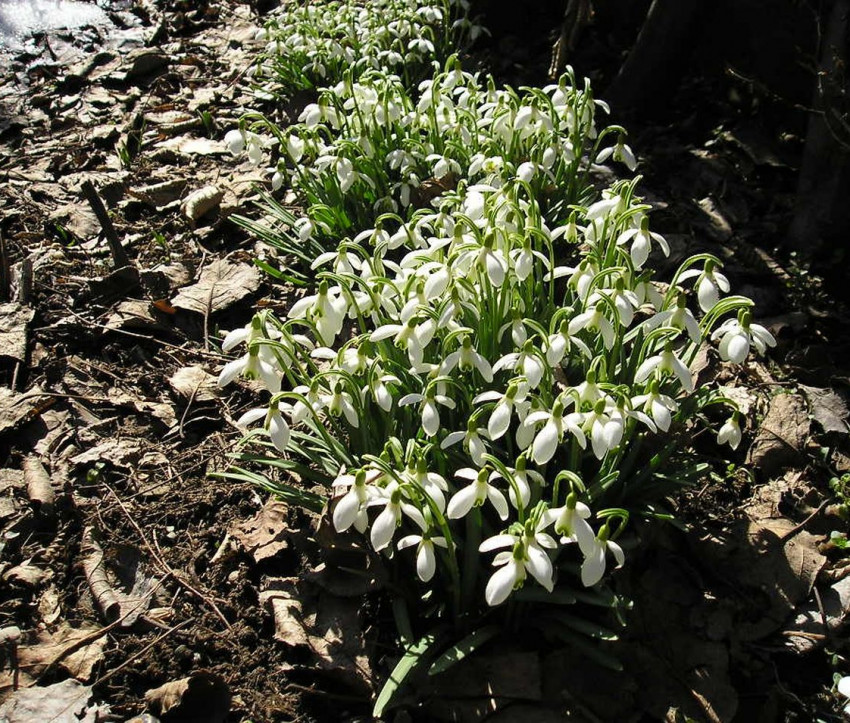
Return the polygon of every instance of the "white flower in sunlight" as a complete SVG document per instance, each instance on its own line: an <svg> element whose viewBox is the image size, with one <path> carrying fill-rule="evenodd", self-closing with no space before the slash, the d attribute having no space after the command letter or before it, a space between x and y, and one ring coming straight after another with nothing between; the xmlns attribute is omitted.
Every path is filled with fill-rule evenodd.
<svg viewBox="0 0 850 723"><path fill-rule="evenodd" d="M618 568L622 567L625 561L624 552L618 544L608 539L608 526L604 524L597 535L581 549L585 557L581 567L581 582L586 587L590 587L598 583L604 575L606 566L606 555L609 549L614 556Z"/></svg>
<svg viewBox="0 0 850 723"><path fill-rule="evenodd" d="M648 217L644 216L639 227L628 229L619 235L616 241L617 245L624 245L631 240L630 256L636 269L641 269L647 261L651 248L651 242L654 241L662 250L666 256L670 256L670 248L665 238L657 233L648 230Z"/></svg>
<svg viewBox="0 0 850 723"><path fill-rule="evenodd" d="M473 419L470 419L468 427L466 431L458 431L449 433L443 440L440 445L441 449L446 449L459 442L462 442L462 446L475 464L480 465L484 464L483 455L486 453L487 449L483 439L487 434L487 430L483 428L478 428Z"/></svg>
<svg viewBox="0 0 850 723"><path fill-rule="evenodd" d="M342 329L347 309L347 304L339 287L329 288L327 281L322 280L319 285L318 293L304 297L293 304L288 313L289 319L304 318L314 324L319 337L319 341L326 345L330 345Z"/></svg>
<svg viewBox="0 0 850 723"><path fill-rule="evenodd" d="M592 355L590 350L584 342L578 338L572 337L569 331L569 321L565 319L561 323L558 332L549 336L547 340L548 345L546 349L546 359L550 366L554 367L560 364L563 359L571 350L574 345L586 358L590 359Z"/></svg>
<svg viewBox="0 0 850 723"><path fill-rule="evenodd" d="M716 305L719 300L721 292L728 293L731 285L725 275L715 270L716 263L710 260L706 262L703 272L697 269L688 269L679 276L679 281L685 281L691 278L697 278L695 284L700 308L707 313Z"/></svg>
<svg viewBox="0 0 850 723"><path fill-rule="evenodd" d="M642 408L651 418L658 429L667 432L671 426L672 416L678 409L678 404L669 396L660 393L657 381L653 380L650 384L648 393L636 396L632 400L632 405L637 408Z"/></svg>
<svg viewBox="0 0 850 723"><path fill-rule="evenodd" d="M535 425L542 421L546 423L536 435L531 446L532 452L531 456L535 463L539 465L545 464L551 460L555 453L566 432L569 431L576 439L583 450L586 446L586 437L581 427L583 415L577 412L567 413L563 402L559 399L555 403L551 412L542 410L530 413L525 419L525 423Z"/></svg>
<svg viewBox="0 0 850 723"><path fill-rule="evenodd" d="M660 311L645 321L643 325L650 331L662 327L668 327L687 331L689 337L693 343L698 344L701 339L701 333L699 325L692 312L686 306L686 298L684 294L680 294L675 308Z"/></svg>
<svg viewBox="0 0 850 723"><path fill-rule="evenodd" d="M239 129L234 129L227 132L224 138L224 142L231 154L236 155L240 154L245 149L246 141L246 133Z"/></svg>
<svg viewBox="0 0 850 723"><path fill-rule="evenodd" d="M540 529L533 536L526 533L520 536L509 534L500 534L487 539L479 547L479 552L487 552L508 547L512 549L500 552L494 557L493 565L500 568L491 577L485 589L485 598L489 606L496 606L505 601L513 591L522 587L529 573L545 589L550 593L554 588L554 569L551 561L544 548L556 547L554 540Z"/></svg>
<svg viewBox="0 0 850 723"><path fill-rule="evenodd" d="M539 351L534 348L533 342L529 339L520 352L512 352L500 358L492 367L493 374L505 369L513 370L516 374L523 375L532 389L536 388L541 382L546 369L546 365Z"/></svg>
<svg viewBox="0 0 850 723"><path fill-rule="evenodd" d="M595 534L587 521L591 514L590 508L585 504L577 499L575 493L570 493L563 507L547 510L546 514L549 521L554 523L554 531L561 536L562 544L578 543L581 550L591 550Z"/></svg>
<svg viewBox="0 0 850 723"><path fill-rule="evenodd" d="M763 326L750 322L748 313L744 313L741 319L727 319L712 335L712 340L720 339L719 350L721 359L735 363L742 363L749 353L751 344L761 354L765 353L767 347L773 347L777 344L771 333Z"/></svg>
<svg viewBox="0 0 850 723"><path fill-rule="evenodd" d="M379 551L387 547L391 541L396 529L400 526L403 514L415 522L423 530L427 528L424 518L419 510L408 502L403 501L403 493L397 482L391 480L385 488L379 490L378 495L369 500L369 506L384 505L384 508L373 522L370 534L370 539L375 550Z"/></svg>
<svg viewBox="0 0 850 723"><path fill-rule="evenodd" d="M407 350L411 362L414 366L422 361L425 349L433 338L436 331L436 324L430 317L418 324L418 317L412 317L404 324L385 324L374 330L369 337L370 341L380 341L392 337L396 347Z"/></svg>
<svg viewBox="0 0 850 723"><path fill-rule="evenodd" d="M490 484L491 471L486 466L478 471L471 468L463 468L454 473L457 478L469 480L470 484L456 492L449 501L447 509L447 516L451 519L457 519L465 517L473 507L481 507L488 499L502 520L507 520L509 513L508 504L502 492Z"/></svg>
<svg viewBox="0 0 850 723"><path fill-rule="evenodd" d="M637 166L637 161L631 148L624 143L624 138L620 137L615 145L603 149L597 156L595 160L595 164L602 164L609 158L622 163L631 171L634 172Z"/></svg>
<svg viewBox="0 0 850 723"><path fill-rule="evenodd" d="M738 420L738 413L734 413L721 427L718 433L717 440L718 444L728 444L735 451L742 440L742 432Z"/></svg>
<svg viewBox="0 0 850 723"><path fill-rule="evenodd" d="M415 545L417 546L416 555L416 568L418 577L424 582L429 582L434 576L436 569L436 562L435 545L447 549L447 543L445 538L441 536L430 536L424 533L420 535L414 534L408 535L400 539L397 544L399 550Z"/></svg>
<svg viewBox="0 0 850 723"><path fill-rule="evenodd" d="M617 447L622 439L625 421L622 412L608 403L605 399L600 399L595 404L594 409L584 415L582 426L583 431L591 438L591 444L595 456L601 460L607 452Z"/></svg>
<svg viewBox="0 0 850 723"><path fill-rule="evenodd" d="M694 389L693 379L690 371L668 346L664 351L645 360L638 368L635 375L635 381L642 384L651 374L656 373L656 375L666 373L675 376L687 393L692 393Z"/></svg>
<svg viewBox="0 0 850 723"><path fill-rule="evenodd" d="M570 335L574 335L584 329L597 332L601 335L605 349L612 349L615 339L615 332L610 320L604 315L605 304L600 302L593 308L579 314L570 321L568 329Z"/></svg>
<svg viewBox="0 0 850 723"><path fill-rule="evenodd" d="M416 393L412 393L406 395L399 400L398 405L400 407L416 404L419 404L422 428L425 432L427 436L432 437L436 435L440 428L440 422L439 411L437 405L442 405L449 409L454 409L456 405L454 401L445 395L431 393L427 396Z"/></svg>
<svg viewBox="0 0 850 723"><path fill-rule="evenodd" d="M347 492L335 502L332 516L334 527L338 532L344 532L353 525L360 533L364 533L368 525L367 507L370 500L377 495L378 488L372 486L366 482L372 483L380 476L380 472L373 470L369 475L365 470L361 470L355 475L340 473L331 485L335 489L347 488Z"/></svg>
<svg viewBox="0 0 850 723"><path fill-rule="evenodd" d="M299 137L292 134L288 136L286 144L287 151L291 159L294 163L298 163L303 156L304 148L304 141Z"/></svg>
<svg viewBox="0 0 850 723"><path fill-rule="evenodd" d="M346 193L356 181L359 175L354 169L353 165L350 159L342 157L337 159L335 167L337 177L340 187L341 193Z"/></svg>
<svg viewBox="0 0 850 723"><path fill-rule="evenodd" d="M338 417L343 416L353 428L358 428L360 421L356 410L353 404L353 399L349 393L344 390L341 383L336 383L332 392L321 396L322 403L332 417Z"/></svg>
<svg viewBox="0 0 850 723"><path fill-rule="evenodd" d="M275 393L279 392L281 388L281 371L262 355L262 347L258 344L253 344L245 355L226 364L219 375L218 384L222 388L240 376L250 380L260 379L268 391Z"/></svg>
<svg viewBox="0 0 850 723"><path fill-rule="evenodd" d="M460 371L471 371L474 369L478 371L486 382L493 382L493 369L488 361L474 349L470 337L466 334L463 338L460 349L453 352L446 356L441 365L439 373L443 376L449 375L456 365Z"/></svg>
<svg viewBox="0 0 850 723"><path fill-rule="evenodd" d="M473 404L493 401L497 402L490 414L488 422L488 435L491 440L496 440L502 437L508 430L515 405L523 402L529 389L528 383L523 380L516 380L509 384L507 390L503 393L494 390L481 393L473 399Z"/></svg>
<svg viewBox="0 0 850 723"><path fill-rule="evenodd" d="M248 426L262 418L264 419L264 427L276 449L282 453L286 452L290 439L290 428L286 420L282 415L278 404L274 404L267 408L258 408L252 409L243 414L236 422L236 426L246 431Z"/></svg>

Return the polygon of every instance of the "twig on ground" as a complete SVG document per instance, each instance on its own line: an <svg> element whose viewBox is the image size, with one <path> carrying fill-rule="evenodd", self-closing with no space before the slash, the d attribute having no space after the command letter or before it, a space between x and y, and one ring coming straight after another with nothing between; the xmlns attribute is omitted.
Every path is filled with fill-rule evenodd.
<svg viewBox="0 0 850 723"><path fill-rule="evenodd" d="M91 182L87 180L82 183L82 192L92 209L100 224L110 248L116 268L130 266L131 262L127 253L123 247L113 224L104 205Z"/></svg>
<svg viewBox="0 0 850 723"><path fill-rule="evenodd" d="M96 680L94 685L99 685L112 677L120 671L141 657L149 650L162 640L170 635L194 622L194 618L189 618L169 628L164 632L159 635L151 642L118 666Z"/></svg>
<svg viewBox="0 0 850 723"><path fill-rule="evenodd" d="M104 485L113 496L126 517L139 536L142 542L162 571L210 607L215 614L223 623L228 630L232 629L231 625L213 600L195 588L190 584L172 568L150 544L141 528L130 514L123 502L111 487Z"/></svg>
<svg viewBox="0 0 850 723"><path fill-rule="evenodd" d="M784 545L788 541L804 529L806 525L825 509L832 500L832 498L826 498L809 516L793 528L784 534L779 538L779 542Z"/></svg>

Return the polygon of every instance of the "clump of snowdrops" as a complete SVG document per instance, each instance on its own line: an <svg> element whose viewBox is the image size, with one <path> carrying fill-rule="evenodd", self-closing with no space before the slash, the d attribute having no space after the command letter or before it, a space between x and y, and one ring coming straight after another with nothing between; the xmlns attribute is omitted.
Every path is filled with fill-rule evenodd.
<svg viewBox="0 0 850 723"><path fill-rule="evenodd" d="M619 125L596 130L597 109L608 112L606 104L594 99L588 81L579 87L571 70L556 83L541 89L497 89L492 81L462 71L456 58L449 60L446 71L420 83L415 93L408 91L401 77L377 71L368 71L356 81L351 73L333 87L320 90L317 101L306 106L297 123L284 130L258 116L246 115L241 128L230 131L225 139L234 153L246 152L254 163L261 166L274 148L280 156L271 170L273 190L287 184L306 211L297 221L272 201L266 208L278 222L265 227L246 219L240 219L280 251L309 264L319 253L335 249L340 239L352 235L357 243L375 226L391 226L396 234L403 234L398 223L408 220L417 209L429 206L433 198L455 188L460 180L499 187L515 177L527 182L546 220L555 224L568 219L571 205L585 201L590 187L587 158L603 160L611 156L633 169L635 162ZM303 280L305 275L289 272L292 279Z"/></svg>
<svg viewBox="0 0 850 723"><path fill-rule="evenodd" d="M327 484L332 522L337 531L357 530L375 551L414 567L428 599L456 617L485 604L498 607L526 588L585 588L597 585L610 567L625 563L618 540L632 515L655 516L660 499L670 491L662 464L679 450L681 436L707 404L728 404L731 413L718 438L736 447L742 435L735 405L707 386L696 387L688 367L702 343L717 339L721 358L736 363L774 343L768 331L751 320L750 300L731 295L719 261L706 253L686 259L665 289L647 266L652 256L669 252L664 238L649 229L649 207L634 195L634 183L617 182L563 225L549 228L530 182L517 178L500 184L461 184L434 208L418 210L393 233L379 227L316 258L317 288L279 316L266 309L224 339L225 351L242 346L241 356L225 366L219 381L224 385L241 376L261 380L270 396L267 405L245 413L238 424L256 436L267 436L283 467Z"/></svg>
<svg viewBox="0 0 850 723"><path fill-rule="evenodd" d="M334 82L343 76L344 71L356 77L369 70L390 71L400 76L409 86L430 75L453 53L473 42L486 31L469 17L469 3L465 0L332 0L328 2L285 5L281 16L272 18L259 34L266 42L266 48L256 67L253 78L258 91L268 97L288 96L297 91L311 89Z"/></svg>

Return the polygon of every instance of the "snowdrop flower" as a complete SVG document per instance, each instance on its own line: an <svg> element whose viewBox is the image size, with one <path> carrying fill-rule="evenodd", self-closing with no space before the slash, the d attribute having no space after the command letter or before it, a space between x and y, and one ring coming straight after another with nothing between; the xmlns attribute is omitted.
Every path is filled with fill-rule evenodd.
<svg viewBox="0 0 850 723"><path fill-rule="evenodd" d="M504 436L508 429L515 404L523 402L529 389L528 383L524 380L518 380L510 383L506 391L502 393L494 390L481 393L473 399L473 404L492 401L497 402L489 417L487 430L490 440L496 440Z"/></svg>
<svg viewBox="0 0 850 723"><path fill-rule="evenodd" d="M446 377L457 366L460 371L468 371L477 370L484 380L489 383L493 381L493 369L488 361L473 348L469 335L464 335L459 349L446 356L440 368L439 374Z"/></svg>
<svg viewBox="0 0 850 723"><path fill-rule="evenodd" d="M400 380L394 375L384 373L383 369L380 364L376 362L370 370L368 385L361 390L364 400L367 393L370 394L375 403L385 412L389 412L392 406L393 398L387 384L401 384Z"/></svg>
<svg viewBox="0 0 850 723"><path fill-rule="evenodd" d="M286 144L287 151L292 161L297 164L303 156L304 150L304 141L298 136L292 134L288 136Z"/></svg>
<svg viewBox="0 0 850 723"><path fill-rule="evenodd" d="M617 447L622 439L624 428L624 419L622 413L615 408L611 408L606 399L600 399L595 404L593 410L587 413L582 424L582 429L591 439L592 448L595 456L601 460L607 452Z"/></svg>
<svg viewBox="0 0 850 723"><path fill-rule="evenodd" d="M727 319L712 335L712 340L720 339L719 350L721 359L735 363L741 363L746 359L752 343L758 352L763 354L768 346L773 347L777 344L771 333L764 327L758 324L751 323L749 312L742 312L737 319Z"/></svg>
<svg viewBox="0 0 850 723"><path fill-rule="evenodd" d="M574 335L578 332L584 329L591 331L596 331L601 335L605 349L612 349L615 339L615 334L613 326L604 314L605 304L601 302L596 304L594 308L586 311L578 315L571 320L568 327L569 334Z"/></svg>
<svg viewBox="0 0 850 723"><path fill-rule="evenodd" d="M441 513L445 510L446 504L444 493L448 491L448 486L446 480L440 475L434 472L428 472L427 463L423 457L419 457L414 465L408 465L404 473L404 477L412 483L422 489L434 502Z"/></svg>
<svg viewBox="0 0 850 723"><path fill-rule="evenodd" d="M679 293L676 308L658 312L643 323L648 330L664 327L668 327L687 331L689 337L693 343L698 344L701 340L701 332L698 323L693 314L686 306L687 300L684 293Z"/></svg>
<svg viewBox="0 0 850 723"><path fill-rule="evenodd" d="M278 403L274 402L267 408L258 408L252 409L243 414L236 422L236 426L245 431L249 425L264 417L264 425L263 425L276 449L282 453L286 452L290 439L290 428L280 411Z"/></svg>
<svg viewBox="0 0 850 723"><path fill-rule="evenodd" d="M334 527L339 533L347 530L353 525L358 532L364 533L368 525L367 507L369 502L376 494L377 488L367 484L367 474L365 470L359 470L355 475L340 473L331 485L335 489L347 488L347 492L336 501L332 516ZM371 483L375 481L381 473L373 469L371 477Z"/></svg>
<svg viewBox="0 0 850 723"><path fill-rule="evenodd" d="M634 172L637 165L637 161L631 148L624 143L624 137L621 135L615 145L603 149L597 156L595 162L597 164L602 164L609 158L622 163L631 171Z"/></svg>
<svg viewBox="0 0 850 723"><path fill-rule="evenodd" d="M322 280L319 285L318 293L304 297L295 303L290 309L288 314L289 318L304 318L311 322L315 325L320 341L326 345L330 345L342 329L347 308L347 304L339 287L329 288L327 280Z"/></svg>
<svg viewBox="0 0 850 723"><path fill-rule="evenodd" d="M503 493L493 486L488 478L492 476L489 467L485 466L478 471L471 468L463 468L454 473L457 478L469 480L470 484L456 492L450 500L447 509L447 516L451 519L457 519L465 517L473 507L481 507L488 499L502 520L507 520L509 513L508 504Z"/></svg>
<svg viewBox="0 0 850 723"><path fill-rule="evenodd" d="M273 393L279 392L281 388L281 374L277 367L261 356L261 344L255 343L249 347L248 352L243 356L226 364L219 375L218 382L218 387L224 387L240 376L250 380L260 379L268 390Z"/></svg>
<svg viewBox="0 0 850 723"><path fill-rule="evenodd" d="M397 548L401 550L416 544L416 568L418 577L424 582L429 582L434 576L436 569L435 545L447 549L447 543L445 538L441 536L430 536L424 529L422 534L412 534L401 538L397 544Z"/></svg>
<svg viewBox="0 0 850 723"><path fill-rule="evenodd" d="M718 444L728 444L734 451L739 446L742 439L742 432L739 423L739 413L735 412L720 428L717 438Z"/></svg>
<svg viewBox="0 0 850 723"><path fill-rule="evenodd" d="M691 278L697 278L695 284L700 308L707 313L719 302L720 292L726 293L731 289L728 279L721 273L715 270L717 263L712 260L707 260L702 273L697 269L688 269L679 276L679 281L684 281Z"/></svg>
<svg viewBox="0 0 850 723"><path fill-rule="evenodd" d="M513 250L508 254L513 263L515 276L521 282L525 281L532 274L534 267L534 259L537 258L542 263L544 268L548 271L550 264L549 259L539 251L532 249L530 239L526 238L523 243L522 247Z"/></svg>
<svg viewBox="0 0 850 723"><path fill-rule="evenodd" d="M518 509L527 507L530 501L532 492L531 487L532 483L542 487L545 483L545 478L537 471L528 469L525 454L518 456L515 468L508 468L514 483L508 485L509 499L514 508ZM519 493L519 499L517 499L517 490Z"/></svg>
<svg viewBox="0 0 850 723"><path fill-rule="evenodd" d="M239 129L234 129L226 132L224 139L224 143L232 155L238 155L244 150L246 143L246 132Z"/></svg>
<svg viewBox="0 0 850 723"><path fill-rule="evenodd" d="M353 400L350 394L343 389L342 383L335 383L333 393L321 396L323 405L327 408L329 414L333 417L337 417L344 416L350 425L358 429L360 421L356 410L353 404Z"/></svg>
<svg viewBox="0 0 850 723"><path fill-rule="evenodd" d="M659 392L658 381L653 379L650 383L648 393L636 396L632 400L632 406L641 408L648 414L659 429L665 432L669 431L672 416L678 409L678 404L670 397Z"/></svg>
<svg viewBox="0 0 850 723"><path fill-rule="evenodd" d="M401 525L402 513L411 519L423 530L427 528L424 518L419 510L408 502L403 501L403 491L397 482L393 480L384 488L379 491L380 495L371 499L368 504L371 506L383 504L384 508L373 522L370 537L374 550L379 551L387 547L390 543L397 527Z"/></svg>
<svg viewBox="0 0 850 723"><path fill-rule="evenodd" d="M578 543L581 550L591 550L595 534L587 520L592 515L589 507L578 499L576 493L572 492L568 496L564 507L551 509L546 512L549 520L554 523L554 531L560 535L562 544Z"/></svg>
<svg viewBox="0 0 850 723"><path fill-rule="evenodd" d="M542 355L534 348L532 340L528 340L523 347L522 351L510 353L500 358L493 366L492 370L495 374L503 369L510 369L519 374L523 375L532 389L536 388L540 383L546 368Z"/></svg>
<svg viewBox="0 0 850 723"><path fill-rule="evenodd" d="M673 352L668 343L663 351L645 360L638 368L635 375L635 381L639 383L643 382L653 373L657 375L665 373L673 375L678 379L684 390L691 394L694 390L693 379L690 371L684 364Z"/></svg>
<svg viewBox="0 0 850 723"><path fill-rule="evenodd" d="M585 558L581 568L581 582L586 587L590 587L598 583L604 575L606 566L606 554L610 550L614 556L618 568L622 567L625 561L624 552L618 544L608 539L609 529L606 522L600 529L598 534L581 549Z"/></svg>
<svg viewBox="0 0 850 723"><path fill-rule="evenodd" d="M586 358L590 359L592 355L590 350L585 343L576 337L572 337L569 331L569 321L565 318L561 322L557 333L550 335L547 340L548 345L546 351L546 360L549 365L553 367L559 365L564 358L575 345Z"/></svg>
<svg viewBox="0 0 850 723"><path fill-rule="evenodd" d="M593 305L599 301L601 297L605 296L613 302L619 322L623 327L627 327L631 325L634 317L634 312L640 305L637 295L632 291L626 289L622 278L618 278L613 289L599 290L592 293L586 303L588 307Z"/></svg>
<svg viewBox="0 0 850 723"><path fill-rule="evenodd" d="M406 395L399 400L399 407L416 404L420 404L420 411L422 428L425 432L427 436L432 437L436 435L440 428L440 422L438 404L451 409L455 408L455 402L447 396L434 393L433 391L428 391L425 395L413 393Z"/></svg>
<svg viewBox="0 0 850 723"><path fill-rule="evenodd" d="M573 434L583 450L586 446L586 436L579 424L584 418L580 413L566 413L564 402L559 398L555 403L551 413L547 411L538 411L530 413L525 420L526 425L534 425L545 420L544 425L534 438L532 445L532 458L536 464L541 465L545 464L551 460L555 453L558 445L567 431Z"/></svg>
<svg viewBox="0 0 850 723"><path fill-rule="evenodd" d="M635 268L639 270L644 266L649 256L652 240L659 245L666 256L670 256L670 249L668 243L660 234L648 231L648 217L644 215L639 227L628 229L619 235L616 241L617 245L624 245L631 241L630 255Z"/></svg>
<svg viewBox="0 0 850 723"><path fill-rule="evenodd" d="M429 318L418 324L418 317L413 317L404 324L384 324L373 331L369 337L370 341L379 341L393 337L394 343L396 347L407 350L411 362L414 366L422 361L425 348L433 339L436 328L433 319Z"/></svg>
<svg viewBox="0 0 850 723"><path fill-rule="evenodd" d="M448 434L443 440L440 445L441 449L446 449L455 444L461 441L464 449L476 465L484 465L483 455L486 453L487 449L482 437L488 433L486 429L477 427L474 417L469 419L467 431L458 431Z"/></svg>
<svg viewBox="0 0 850 723"><path fill-rule="evenodd" d="M505 601L513 591L523 586L528 573L550 593L554 588L554 571L550 558L543 547L557 547L553 539L547 534L537 530L530 535L526 529L521 536L510 534L500 534L485 540L479 547L479 552L488 552L510 546L510 551L504 550L495 556L493 566L501 568L492 575L485 588L485 598L489 606L496 606Z"/></svg>

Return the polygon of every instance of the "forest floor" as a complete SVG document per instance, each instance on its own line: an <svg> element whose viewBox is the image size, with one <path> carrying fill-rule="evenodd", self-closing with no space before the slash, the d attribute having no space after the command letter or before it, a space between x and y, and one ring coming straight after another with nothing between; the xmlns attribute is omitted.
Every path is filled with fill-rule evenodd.
<svg viewBox="0 0 850 723"><path fill-rule="evenodd" d="M378 586L321 564L322 525L250 485L219 477L240 434L232 421L254 402L250 385L219 391L221 331L244 325L256 305L281 306L289 291L269 283L251 263L263 248L228 218L234 211L251 214L250 202L268 174L233 160L221 140L247 109L285 116L254 98L245 76L260 46L253 36L264 20L249 4L147 3L108 13L115 27L38 36L7 60L0 88L0 641L0 714L9 720L318 721L368 720L371 695L398 658L380 622L385 614ZM634 602L618 650L623 672L604 670L569 650L540 649L526 641L503 639L417 696L394 720L528 721L784 721L841 720L841 703L831 689L833 673L850 674L845 618L850 602L847 556L830 534L848 530L829 480L850 471L848 317L844 306L791 257L774 252L793 212L798 146L779 143L775 125L767 132L756 113L719 99L718 88L692 83L680 91L687 114L633 128L630 141L641 162L639 191L654 208L654 226L672 243L671 265L698 249L720 255L737 290L755 300L760 318L779 340L769 357L734 371L707 357L698 374L721 382L747 412L750 426L738 452L720 451L708 437L693 441L716 472L674 502L681 525L639 531L643 544L615 579L618 590ZM98 191L128 259L117 261L83 189L87 181ZM505 77L532 71L501 60ZM509 43L492 56L517 58Z"/></svg>

